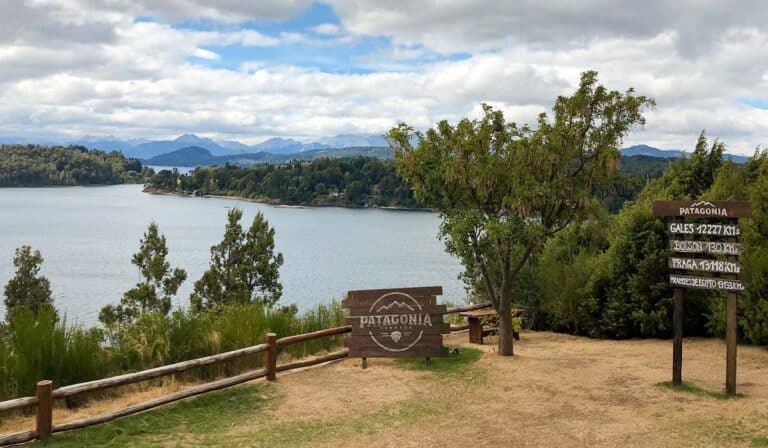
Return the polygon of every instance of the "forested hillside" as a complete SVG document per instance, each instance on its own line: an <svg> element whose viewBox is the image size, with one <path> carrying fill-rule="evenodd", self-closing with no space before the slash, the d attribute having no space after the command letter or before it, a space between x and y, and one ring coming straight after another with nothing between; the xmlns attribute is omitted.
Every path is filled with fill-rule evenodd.
<svg viewBox="0 0 768 448"><path fill-rule="evenodd" d="M585 222L572 224L545 245L528 270L526 284L519 292L522 301L530 306L534 327L596 337L626 338L637 337L669 337L671 333L671 289L669 285L669 237L663 220L652 216L651 207L653 200L671 199L751 200L754 219L744 221L742 239L746 255L741 258L742 272L740 277L747 290L739 296L739 320L740 340L756 344L768 344L768 201L768 153L763 151L742 165L724 159L722 142L711 144L702 136L690 157L672 161L662 176L649 182L635 200L626 204L617 215L598 214ZM687 290L685 301L685 335L725 334L725 300L723 292Z"/></svg>
<svg viewBox="0 0 768 448"><path fill-rule="evenodd" d="M117 152L89 151L85 148L76 146L64 147L48 147L33 145L0 145L0 187L25 186L53 186L96 185L130 183L141 183L150 172L144 168L139 160L127 158Z"/></svg>
<svg viewBox="0 0 768 448"><path fill-rule="evenodd" d="M161 171L152 177L147 184L148 191L185 194L234 196L267 202L292 205L326 205L360 207L367 206L420 207L409 189L397 175L392 161L373 157L358 156L341 158L320 158L313 160L294 160L281 165L259 164L244 168L232 165L221 167L199 167L189 174L184 175L169 170ZM595 190L595 195L611 213L617 212L626 201L635 198L648 180L659 176L671 160L642 156L622 157L620 172L616 172L609 189Z"/></svg>
<svg viewBox="0 0 768 448"><path fill-rule="evenodd" d="M147 184L147 190L186 194L235 196L267 202L294 205L329 205L354 207L377 206L418 207L408 186L403 184L396 175L393 162L364 156L338 159L320 159L312 161L294 161L281 165L262 164L243 169L229 164L224 167L200 167L187 175L165 170L154 175Z"/></svg>

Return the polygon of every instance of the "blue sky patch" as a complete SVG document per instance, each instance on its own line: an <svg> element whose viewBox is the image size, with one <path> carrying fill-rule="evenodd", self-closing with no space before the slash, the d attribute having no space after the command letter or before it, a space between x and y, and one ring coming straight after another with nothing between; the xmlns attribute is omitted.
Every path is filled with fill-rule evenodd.
<svg viewBox="0 0 768 448"><path fill-rule="evenodd" d="M742 98L740 101L741 103L755 108L764 110L768 110L768 100L763 100L751 98Z"/></svg>
<svg viewBox="0 0 768 448"><path fill-rule="evenodd" d="M253 63L258 66L288 65L331 73L350 73L357 74L391 70L406 71L416 69L420 64L449 60L469 59L469 54L462 53L442 55L426 50L422 46L398 47L387 36L352 36L344 33L339 20L331 6L316 2L303 12L287 20L281 21L266 20L250 21L240 24L223 23L210 20L187 21L171 25L177 29L203 31L232 32L251 30L278 41L276 45L245 45L241 43L203 46L202 48L218 55L217 59L190 57L190 62L216 68L236 70L246 63ZM340 28L340 34L318 33L315 28L322 25L334 25Z"/></svg>

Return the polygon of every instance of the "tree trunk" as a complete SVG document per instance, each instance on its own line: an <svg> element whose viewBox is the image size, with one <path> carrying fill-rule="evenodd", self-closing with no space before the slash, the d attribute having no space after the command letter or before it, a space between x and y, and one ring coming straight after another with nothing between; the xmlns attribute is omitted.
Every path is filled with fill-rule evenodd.
<svg viewBox="0 0 768 448"><path fill-rule="evenodd" d="M498 353L501 356L514 356L514 332L511 309L508 307L502 306L497 311L499 316Z"/></svg>

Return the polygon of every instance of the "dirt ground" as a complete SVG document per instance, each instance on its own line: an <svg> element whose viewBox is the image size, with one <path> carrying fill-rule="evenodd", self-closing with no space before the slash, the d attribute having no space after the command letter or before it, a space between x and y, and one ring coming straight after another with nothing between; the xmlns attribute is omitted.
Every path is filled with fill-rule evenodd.
<svg viewBox="0 0 768 448"><path fill-rule="evenodd" d="M484 352L478 361L456 375L441 376L435 372L409 369L389 359L372 359L364 371L358 359L349 359L305 370L280 374L276 383L255 382L271 397L267 406L220 430L223 442L198 440L194 445L229 446L410 447L699 447L768 447L768 349L739 345L738 360L738 398L722 398L725 369L725 345L716 339L685 339L683 379L705 390L697 393L669 389L658 384L671 378L671 341L651 340L610 341L589 339L545 332L524 332L512 358L496 356L493 337L481 346L467 344L467 333L447 335L445 344L477 348ZM73 413L57 409L56 421L65 421L101 413L109 407L128 405L177 389L178 385L172 384L154 391L137 392L116 402L97 403ZM29 420L3 423L3 431L30 426Z"/></svg>
<svg viewBox="0 0 768 448"><path fill-rule="evenodd" d="M657 385L671 378L671 341L649 340L615 341L597 340L543 332L527 332L516 345L514 358L496 357L492 338L480 348L486 352L478 362L483 381L428 381L427 374L395 368L390 360L373 360L366 371L353 359L285 377L279 381L278 388L282 399L272 412L281 419L310 419L365 415L393 403L417 400L447 400L449 404L439 408L439 413L414 424L405 424L349 437L334 438L314 445L333 447L448 447L452 446L537 447L573 447L768 446L768 349L740 346L738 354L738 391L744 397L724 399L671 390ZM724 342L712 339L689 339L685 341L683 378L708 391L719 392L724 389L725 355ZM447 337L445 342L455 345L465 344L468 335L459 333Z"/></svg>

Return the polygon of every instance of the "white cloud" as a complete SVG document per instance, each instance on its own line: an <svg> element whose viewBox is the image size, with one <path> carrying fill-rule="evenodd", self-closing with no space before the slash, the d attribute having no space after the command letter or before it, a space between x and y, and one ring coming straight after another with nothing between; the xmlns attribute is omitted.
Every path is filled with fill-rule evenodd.
<svg viewBox="0 0 768 448"><path fill-rule="evenodd" d="M330 23L324 23L313 27L312 29L316 34L325 35L338 35L342 34L342 29L338 25Z"/></svg>
<svg viewBox="0 0 768 448"><path fill-rule="evenodd" d="M208 60L217 60L221 57L216 53L212 51L200 48L198 48L193 51L192 55L195 57Z"/></svg>
<svg viewBox="0 0 768 448"><path fill-rule="evenodd" d="M411 3L340 3L336 5L344 30L322 24L310 31L349 40L350 35L389 35L394 41L358 61L374 71L363 73L331 73L261 60L239 62L237 69L210 68L205 61L225 58L217 47L236 44L248 47L311 43L318 53L334 47L315 44L307 35L285 32L274 37L249 29L221 28L226 31L200 31L174 28L162 22L134 22L134 16L154 13L174 19L192 19L203 16L232 21L258 17L288 17L305 7L307 2L217 2L215 7L198 1L120 2L93 0L9 0L0 4L0 27L11 30L0 38L0 135L113 135L124 138L167 137L190 132L254 142L273 135L308 139L345 132L382 132L401 120L422 128L441 120L477 115L482 101L504 110L511 121L532 122L538 113L549 109L555 97L573 90L582 71L596 68L604 85L621 90L634 86L639 93L655 97L659 107L649 112L646 129L630 134L626 143L646 143L668 148L691 148L700 130L723 139L734 152L751 153L757 144L768 144L768 111L743 104L742 99L768 100L768 37L764 9L728 13L718 4L700 1L698 9L672 3L639 7L632 1L621 7L604 8L599 0L556 8L540 1L508 9L508 1L474 6L443 0L440 8L416 7ZM424 62L432 52L451 53L469 51L467 59Z"/></svg>

